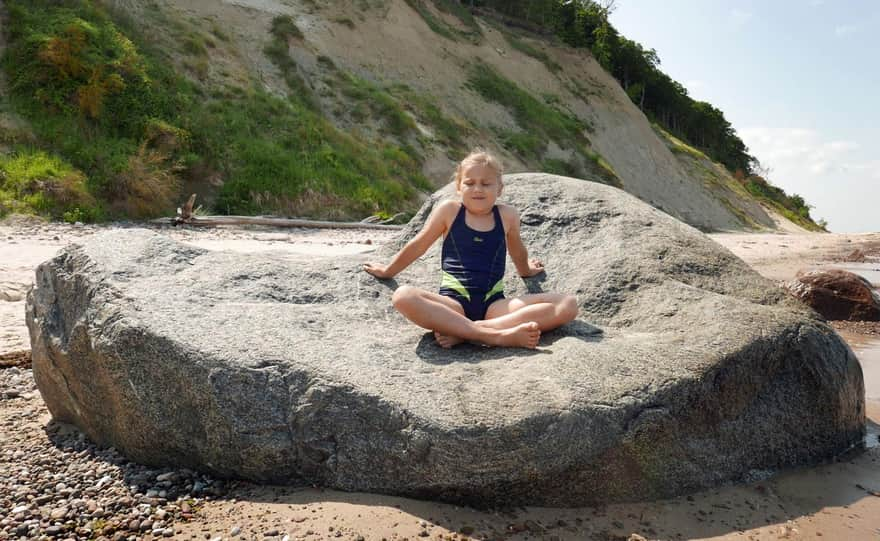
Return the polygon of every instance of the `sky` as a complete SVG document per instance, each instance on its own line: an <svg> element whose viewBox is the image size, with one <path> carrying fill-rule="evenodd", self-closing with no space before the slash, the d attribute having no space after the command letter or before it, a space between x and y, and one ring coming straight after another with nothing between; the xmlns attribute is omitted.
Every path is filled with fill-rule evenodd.
<svg viewBox="0 0 880 541"><path fill-rule="evenodd" d="M662 71L685 86L693 99L707 101L722 111L754 157L771 170L767 178L790 194L801 194L810 206L813 219L826 219L831 232L880 232L880 0L662 0L617 0L610 22L624 36L658 52Z"/></svg>

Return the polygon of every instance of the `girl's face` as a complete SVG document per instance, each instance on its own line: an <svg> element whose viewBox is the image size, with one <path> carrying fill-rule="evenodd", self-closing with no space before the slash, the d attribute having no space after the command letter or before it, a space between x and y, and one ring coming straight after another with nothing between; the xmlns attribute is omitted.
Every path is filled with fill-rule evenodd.
<svg viewBox="0 0 880 541"><path fill-rule="evenodd" d="M501 193L502 185L495 170L484 164L477 163L464 165L457 190L462 200L462 204L471 212L481 213L490 211Z"/></svg>

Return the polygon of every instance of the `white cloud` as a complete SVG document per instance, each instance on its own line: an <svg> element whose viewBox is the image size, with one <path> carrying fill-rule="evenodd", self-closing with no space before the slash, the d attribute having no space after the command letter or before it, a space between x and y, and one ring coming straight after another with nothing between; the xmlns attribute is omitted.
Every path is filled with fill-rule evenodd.
<svg viewBox="0 0 880 541"><path fill-rule="evenodd" d="M747 23L752 17L753 13L737 9L732 9L730 12L730 20L734 27L740 27Z"/></svg>
<svg viewBox="0 0 880 541"><path fill-rule="evenodd" d="M836 25L834 31L836 36L841 37L853 34L858 31L858 26L853 24L848 24L846 25Z"/></svg>
<svg viewBox="0 0 880 541"><path fill-rule="evenodd" d="M801 175L818 176L838 173L869 172L868 164L851 155L861 147L857 142L844 140L825 140L818 131L799 128L782 128L757 127L740 130L739 134L749 148L749 152L760 160L762 164L782 173Z"/></svg>
<svg viewBox="0 0 880 541"><path fill-rule="evenodd" d="M850 164L845 166L847 172L870 179L880 181L880 160L876 160L872 161Z"/></svg>
<svg viewBox="0 0 880 541"><path fill-rule="evenodd" d="M832 139L815 130L800 128L777 128L763 126L738 130L739 135L749 149L749 154L759 159L763 166L770 168L769 180L790 194L795 193L802 195L810 205L815 205L813 216L827 218L833 231L880 231L880 220L877 216L873 195L880 180L880 160L864 146L853 140Z"/></svg>

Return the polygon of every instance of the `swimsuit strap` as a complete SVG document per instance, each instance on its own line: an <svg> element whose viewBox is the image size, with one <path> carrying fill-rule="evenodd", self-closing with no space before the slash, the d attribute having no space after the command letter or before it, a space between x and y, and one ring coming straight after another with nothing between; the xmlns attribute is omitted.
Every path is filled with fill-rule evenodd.
<svg viewBox="0 0 880 541"><path fill-rule="evenodd" d="M506 233L504 229L502 220L499 208L497 204L493 206L493 213L496 223L496 228L501 228L501 232L506 236Z"/></svg>
<svg viewBox="0 0 880 541"><path fill-rule="evenodd" d="M456 226L457 224L462 223L466 225L466 220L465 215L466 209L463 204L460 204L460 207L453 222L450 227L450 231L447 233L451 233L452 228Z"/></svg>

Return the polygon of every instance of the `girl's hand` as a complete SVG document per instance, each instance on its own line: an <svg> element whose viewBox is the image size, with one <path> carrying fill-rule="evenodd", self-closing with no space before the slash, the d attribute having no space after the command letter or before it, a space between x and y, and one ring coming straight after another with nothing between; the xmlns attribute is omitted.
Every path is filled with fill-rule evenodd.
<svg viewBox="0 0 880 541"><path fill-rule="evenodd" d="M525 277L531 277L544 272L544 264L538 259L531 259L529 262L529 266L528 273L522 276Z"/></svg>
<svg viewBox="0 0 880 541"><path fill-rule="evenodd" d="M363 270L368 273L380 279L386 279L393 277L387 271L387 267L378 263L368 262L363 265Z"/></svg>

